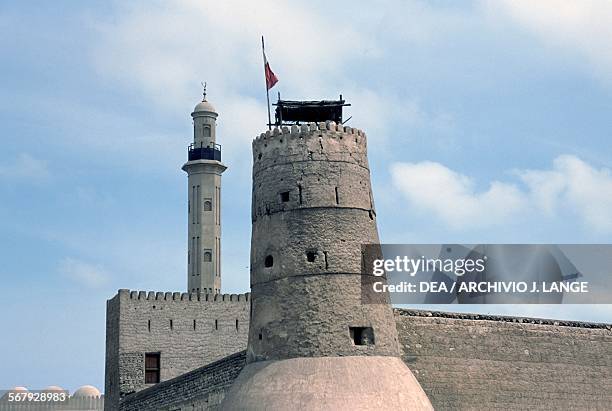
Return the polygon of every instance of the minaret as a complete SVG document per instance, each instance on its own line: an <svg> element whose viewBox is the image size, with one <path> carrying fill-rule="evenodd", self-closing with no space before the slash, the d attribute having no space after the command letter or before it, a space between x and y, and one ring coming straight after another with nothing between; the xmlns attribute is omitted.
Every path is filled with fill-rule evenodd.
<svg viewBox="0 0 612 411"><path fill-rule="evenodd" d="M191 115L193 119L194 131L194 142L188 147L188 161L181 167L188 175L188 292L201 293L220 293L221 283L221 175L227 168L221 161L221 146L216 143L216 120L218 115L214 108L206 99L206 87L204 83L203 100L196 105Z"/></svg>

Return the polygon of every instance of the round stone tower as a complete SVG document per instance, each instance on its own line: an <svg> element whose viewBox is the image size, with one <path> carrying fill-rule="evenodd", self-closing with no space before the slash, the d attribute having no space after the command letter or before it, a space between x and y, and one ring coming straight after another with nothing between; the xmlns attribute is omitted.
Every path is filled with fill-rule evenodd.
<svg viewBox="0 0 612 411"><path fill-rule="evenodd" d="M393 313L390 304L366 304L362 303L361 244L379 243L367 155L366 135L361 131L327 122L323 123L277 128L256 138L253 143L252 237L251 246L251 317L247 355L247 365L229 391L224 403L225 409L346 409L432 409L429 401L416 380L399 357L400 351Z"/></svg>

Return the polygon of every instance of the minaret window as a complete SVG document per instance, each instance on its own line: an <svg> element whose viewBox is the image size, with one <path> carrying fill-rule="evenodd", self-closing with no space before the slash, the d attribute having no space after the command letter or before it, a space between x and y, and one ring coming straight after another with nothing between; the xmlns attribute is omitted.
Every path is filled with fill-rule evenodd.
<svg viewBox="0 0 612 411"><path fill-rule="evenodd" d="M212 211L212 201L209 199L205 199L203 205L203 211Z"/></svg>
<svg viewBox="0 0 612 411"><path fill-rule="evenodd" d="M211 137L211 127L208 125L204 125L203 128L203 137Z"/></svg>
<svg viewBox="0 0 612 411"><path fill-rule="evenodd" d="M203 261L206 262L211 262L212 260L212 254L210 250L205 250L203 256Z"/></svg>

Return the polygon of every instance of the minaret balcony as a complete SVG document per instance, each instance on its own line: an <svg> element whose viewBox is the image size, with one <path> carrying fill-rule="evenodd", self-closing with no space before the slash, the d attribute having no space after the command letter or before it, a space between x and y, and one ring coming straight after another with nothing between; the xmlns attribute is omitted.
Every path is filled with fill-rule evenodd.
<svg viewBox="0 0 612 411"><path fill-rule="evenodd" d="M211 144L207 146L202 145L198 146L192 143L188 148L188 161L203 160L212 160L221 161L221 145L217 144Z"/></svg>

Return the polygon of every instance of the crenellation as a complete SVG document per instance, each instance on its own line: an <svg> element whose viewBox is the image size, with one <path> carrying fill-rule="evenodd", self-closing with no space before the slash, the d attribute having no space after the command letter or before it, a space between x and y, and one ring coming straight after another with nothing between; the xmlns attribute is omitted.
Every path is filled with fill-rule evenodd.
<svg viewBox="0 0 612 411"><path fill-rule="evenodd" d="M120 289L116 297L129 299L129 300L146 302L155 301L162 301L182 303L183 302L249 302L250 293L234 294L236 293L202 293L204 294L181 292L166 292L144 291Z"/></svg>
<svg viewBox="0 0 612 411"><path fill-rule="evenodd" d="M144 382L144 359L146 353L160 353L161 362L160 379L165 381L242 350L246 348L250 309L249 293L241 294L201 294L195 293L142 291L122 289L107 304L107 378L105 382L107 388L113 395L108 409L115 409L119 399L132 392L137 392L151 385ZM118 387L115 392L109 387Z"/></svg>
<svg viewBox="0 0 612 411"><path fill-rule="evenodd" d="M347 137L351 134L341 130L329 130L324 127L316 132L312 131L303 132L302 129L294 133L274 137L256 138L253 142L253 156L254 174L265 168L276 164L304 162L312 160L333 162L338 161L354 163L368 169L366 140L364 135L352 135L352 139Z"/></svg>
<svg viewBox="0 0 612 411"><path fill-rule="evenodd" d="M263 144L267 144L274 140L275 137L284 135L288 135L295 138L303 136L310 133L315 133L322 137L325 133L331 136L336 136L335 132L342 134L355 134L360 137L365 136L365 133L359 129L346 126L330 121L325 122L294 124L290 126L284 125L280 127L276 126L272 129L261 133L253 139L253 146L257 147L263 140Z"/></svg>
<svg viewBox="0 0 612 411"><path fill-rule="evenodd" d="M364 212L368 216L367 221L371 221L375 213L371 197L371 189L365 143L365 139L356 135L352 138L342 138L359 129L349 129L349 134L342 127L330 122L317 125L310 123L320 132L300 132L290 134L282 144L272 139L253 141L253 175L259 182L253 186L252 221L264 216L272 216L277 213L300 209L328 207L351 209ZM283 191L287 197L281 201L279 196ZM321 131L322 124L325 128Z"/></svg>

